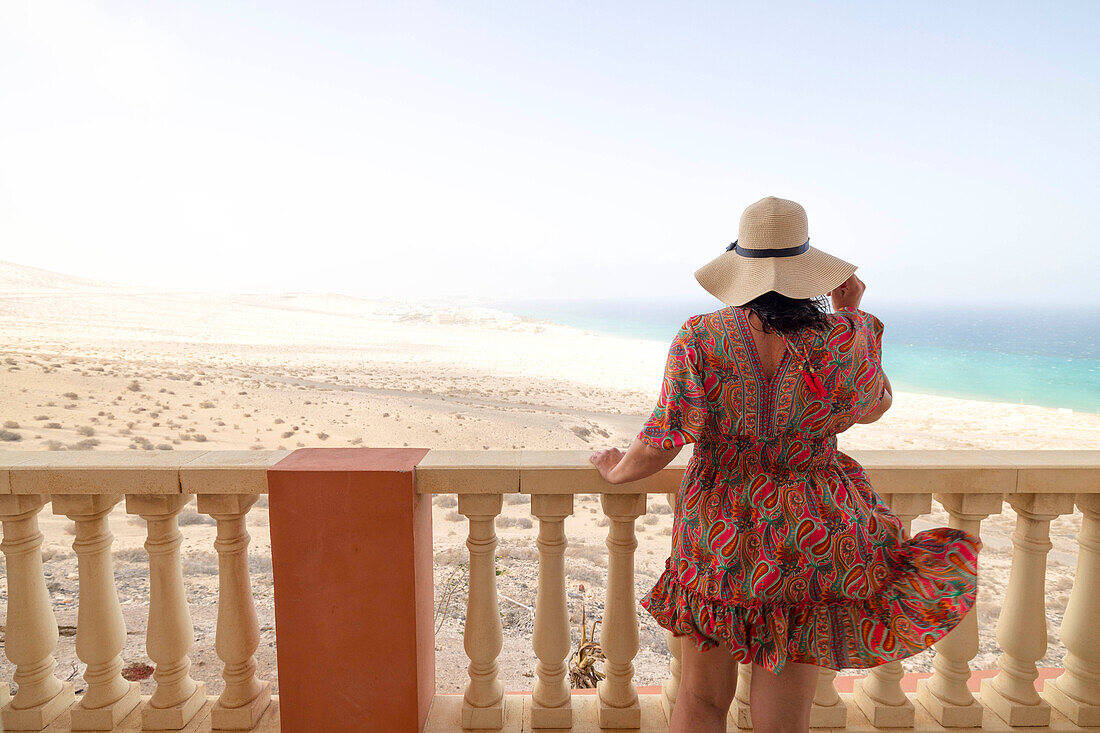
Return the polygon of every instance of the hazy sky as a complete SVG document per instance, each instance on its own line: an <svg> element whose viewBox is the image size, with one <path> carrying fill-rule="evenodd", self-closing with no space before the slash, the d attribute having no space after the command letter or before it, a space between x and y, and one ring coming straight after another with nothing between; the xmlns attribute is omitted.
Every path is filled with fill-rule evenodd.
<svg viewBox="0 0 1100 733"><path fill-rule="evenodd" d="M0 259L86 276L190 290L315 290L356 294L610 297L695 294L693 271L734 239L741 209L766 194L794 199L807 207L812 243L856 263L876 298L905 302L979 300L1099 303L1100 187L1100 2L969 3L407 2L101 2L6 0L0 6Z"/></svg>

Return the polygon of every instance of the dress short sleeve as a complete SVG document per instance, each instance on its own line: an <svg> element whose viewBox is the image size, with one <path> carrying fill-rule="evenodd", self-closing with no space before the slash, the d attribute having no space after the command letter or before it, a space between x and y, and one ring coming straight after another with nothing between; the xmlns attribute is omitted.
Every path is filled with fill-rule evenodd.
<svg viewBox="0 0 1100 733"><path fill-rule="evenodd" d="M864 415L876 406L881 398L884 381L884 373L882 367L882 339L885 325L876 316L855 308L840 308L835 313L846 327L845 332L838 341L851 356L847 375L853 398L852 412L855 417Z"/></svg>
<svg viewBox="0 0 1100 733"><path fill-rule="evenodd" d="M656 406L637 437L641 440L657 448L670 449L700 440L708 415L699 348L696 333L697 318L693 317L684 323L671 344L667 359L660 395Z"/></svg>

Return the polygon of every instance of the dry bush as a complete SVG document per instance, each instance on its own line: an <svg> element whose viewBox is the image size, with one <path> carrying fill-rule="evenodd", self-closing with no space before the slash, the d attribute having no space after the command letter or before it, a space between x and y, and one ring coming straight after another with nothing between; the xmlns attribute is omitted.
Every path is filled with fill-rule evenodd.
<svg viewBox="0 0 1100 733"><path fill-rule="evenodd" d="M602 543L598 545L581 542L567 545L565 552L566 557L585 560L601 568L607 568L607 547Z"/></svg>
<svg viewBox="0 0 1100 733"><path fill-rule="evenodd" d="M70 400L75 400L80 398L75 392L67 392L62 394L62 398L63 397Z"/></svg>
<svg viewBox="0 0 1100 733"><path fill-rule="evenodd" d="M524 517L518 517L500 516L497 520L497 526L502 528L517 527L529 529L533 526L531 519Z"/></svg>
<svg viewBox="0 0 1100 733"><path fill-rule="evenodd" d="M20 427L19 423L13 420L8 420L3 423L4 428L14 429L18 429Z"/></svg>
<svg viewBox="0 0 1100 733"><path fill-rule="evenodd" d="M183 572L185 576L217 575L219 570L217 554L213 552L200 552L190 551L182 557Z"/></svg>
<svg viewBox="0 0 1100 733"><path fill-rule="evenodd" d="M458 502L457 495L441 494L433 497L432 503L437 506L444 508L456 507Z"/></svg>
<svg viewBox="0 0 1100 733"><path fill-rule="evenodd" d="M69 445L69 449L74 450L90 450L101 443L97 438L88 438Z"/></svg>
<svg viewBox="0 0 1100 733"><path fill-rule="evenodd" d="M50 419L48 415L40 415L34 417L34 420L39 421L46 420Z"/></svg>
<svg viewBox="0 0 1100 733"><path fill-rule="evenodd" d="M216 406L214 402L210 401L204 401L199 403L199 407L203 409L211 409Z"/></svg>
<svg viewBox="0 0 1100 733"><path fill-rule="evenodd" d="M178 522L180 526L205 525L216 525L216 520L211 516L197 512L194 508L188 506L183 509L178 516Z"/></svg>
<svg viewBox="0 0 1100 733"><path fill-rule="evenodd" d="M138 548L127 548L129 549L118 550L113 553L113 557L116 562L143 563L147 562L148 558L148 554L144 549Z"/></svg>
<svg viewBox="0 0 1100 733"><path fill-rule="evenodd" d="M661 519L655 514L646 514L642 521L644 525L652 525L658 523Z"/></svg>
<svg viewBox="0 0 1100 733"><path fill-rule="evenodd" d="M95 429L90 426L79 426L75 431L80 435L89 437L95 434Z"/></svg>
<svg viewBox="0 0 1100 733"><path fill-rule="evenodd" d="M47 450L54 451L61 450L65 450L65 445L60 441L51 439L46 442Z"/></svg>
<svg viewBox="0 0 1100 733"><path fill-rule="evenodd" d="M13 442L22 440L22 435L18 433L7 430L0 430L0 441Z"/></svg>
<svg viewBox="0 0 1100 733"><path fill-rule="evenodd" d="M141 384L137 380L133 380L127 385L126 389L133 392L137 392L142 391Z"/></svg>
<svg viewBox="0 0 1100 733"><path fill-rule="evenodd" d="M445 514L445 519L449 521L460 521L463 517L456 511L452 511Z"/></svg>
<svg viewBox="0 0 1100 733"><path fill-rule="evenodd" d="M673 509L666 503L659 503L649 507L647 511L650 513L657 515L668 515L673 513Z"/></svg>
<svg viewBox="0 0 1100 733"><path fill-rule="evenodd" d="M46 424L45 423L44 428L49 429L61 429L62 425L57 422L50 422Z"/></svg>
<svg viewBox="0 0 1100 733"><path fill-rule="evenodd" d="M528 494L513 493L503 495L504 503L509 504L530 504L530 495Z"/></svg>
<svg viewBox="0 0 1100 733"><path fill-rule="evenodd" d="M173 450L173 446L169 444L164 443L160 443L154 447L158 450Z"/></svg>

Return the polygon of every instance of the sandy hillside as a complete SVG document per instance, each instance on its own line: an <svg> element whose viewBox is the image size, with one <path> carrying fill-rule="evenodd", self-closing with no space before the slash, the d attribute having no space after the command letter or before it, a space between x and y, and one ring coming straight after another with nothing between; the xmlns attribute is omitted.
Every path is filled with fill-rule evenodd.
<svg viewBox="0 0 1100 733"><path fill-rule="evenodd" d="M362 299L332 294L230 295L171 293L99 283L0 261L0 448L23 450L158 450L369 445L477 449L540 448L580 449L628 445L656 398L667 345L600 335L480 308ZM841 435L842 448L1094 448L1100 444L1100 415L900 393L886 419ZM508 689L530 689L534 665L530 636L536 562L529 504L510 496L499 524L501 609L507 626L501 670ZM465 519L456 513L454 497L439 496L434 508L439 633L439 690L461 690L466 660L461 645ZM193 674L218 691L220 666L213 651L217 581L212 522L190 506L183 516L187 583L196 629ZM118 584L128 623L127 662L143 662L147 588L143 522L118 508L112 516ZM579 614L578 584L585 584L588 614L598 614L603 600L606 524L595 496L577 496L575 515L567 520L569 580L574 608ZM48 582L63 631L58 656L63 676L80 677L74 651L77 581L70 520L42 512ZM980 613L983 639L977 666L990 667L995 659L994 620L1009 568L1013 518L1008 511L986 522ZM1055 521L1048 582L1052 648L1042 664L1057 664L1063 654L1056 632L1072 580L1078 515ZM254 585L264 631L258 657L267 677L275 678L273 620L266 501L250 513ZM672 521L663 498L651 497L647 515L638 522L637 596L654 582L668 553ZM641 651L636 663L639 684L656 684L668 670L663 632L640 607ZM917 529L947 522L939 510L917 521ZM929 654L905 662L911 670L929 669ZM4 659L0 674L10 680L11 669ZM5 587L0 590L0 611L6 609Z"/></svg>

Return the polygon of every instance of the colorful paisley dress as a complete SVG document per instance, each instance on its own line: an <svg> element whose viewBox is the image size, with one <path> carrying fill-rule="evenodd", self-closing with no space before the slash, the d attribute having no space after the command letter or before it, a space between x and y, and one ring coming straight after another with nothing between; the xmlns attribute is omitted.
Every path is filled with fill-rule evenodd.
<svg viewBox="0 0 1100 733"><path fill-rule="evenodd" d="M835 669L871 667L917 654L945 635L975 605L978 538L959 529L937 528L908 536L898 518L874 492L860 464L837 450L837 436L873 407L882 393L881 344L883 325L875 316L849 307L829 315L829 330L807 330L793 337L771 381L765 377L744 309L732 307L686 320L669 351L660 399L638 438L664 449L696 443L678 494L671 555L660 578L640 603L673 635L690 637L699 650L726 644L739 661L751 661L777 673L790 661Z"/></svg>

